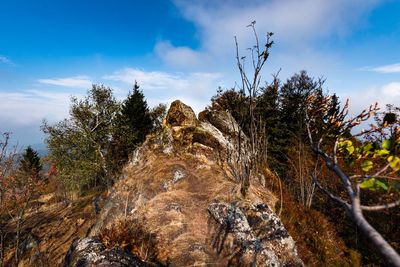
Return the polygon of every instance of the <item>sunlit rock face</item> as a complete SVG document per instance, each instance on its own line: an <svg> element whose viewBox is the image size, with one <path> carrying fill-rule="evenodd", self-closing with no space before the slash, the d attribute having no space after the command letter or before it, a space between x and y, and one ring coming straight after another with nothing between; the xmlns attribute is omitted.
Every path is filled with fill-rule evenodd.
<svg viewBox="0 0 400 267"><path fill-rule="evenodd" d="M264 187L257 177L251 177L251 184L245 198L240 192L240 184L232 175L229 165L226 161L227 155L234 149L233 136L242 131L229 113L209 111L202 112L199 121L190 107L179 101L174 101L164 122L164 128L160 133L149 135L146 141L134 154L131 161L124 169L120 179L110 190L107 200L89 234L95 237L121 220L132 222L129 227L133 229L140 227L147 233L155 237L151 247L154 256L153 261L160 265L177 266L238 266L303 266L297 254L295 243L274 211L274 207L277 199L268 189ZM144 260L139 250L138 257Z"/></svg>

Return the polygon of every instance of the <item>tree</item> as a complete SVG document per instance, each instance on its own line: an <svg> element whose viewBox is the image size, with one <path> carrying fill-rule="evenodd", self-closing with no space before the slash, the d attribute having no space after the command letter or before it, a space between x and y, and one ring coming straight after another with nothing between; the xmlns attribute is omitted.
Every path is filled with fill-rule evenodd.
<svg viewBox="0 0 400 267"><path fill-rule="evenodd" d="M153 120L143 93L139 88L138 84L135 82L132 93L129 93L128 97L123 102L120 112L117 114L115 124L115 130L113 133L113 146L114 144L113 152L114 162L116 166L120 166L127 161L132 152L136 149L136 147L144 141L147 135L153 128Z"/></svg>
<svg viewBox="0 0 400 267"><path fill-rule="evenodd" d="M28 146L22 156L22 158L20 161L20 166L19 170L25 175L34 177L35 179L39 178L40 171L42 170L42 165L40 161L40 157L38 156L38 152L34 150L29 146Z"/></svg>
<svg viewBox="0 0 400 267"><path fill-rule="evenodd" d="M332 100L327 96L318 109L310 108L314 100L318 96L310 95L306 112L306 128L311 148L316 157L315 171L312 175L313 183L331 199L341 205L348 215L388 262L394 266L400 266L400 256L376 229L368 221L362 212L366 211L371 212L392 208L400 205L400 200L398 199L391 203L370 205L362 205L361 200L361 194L366 190L380 190L388 192L398 192L400 164L399 149L390 150L394 147L400 148L400 122L397 118L375 125L371 125L370 129L354 134L349 138L348 134L356 126L370 119L379 109L377 104L371 106L354 118L345 119L348 112L348 103L338 112L332 113ZM327 169L336 175L339 179L346 194L346 199L330 191L327 186L322 184L318 176L318 166L321 161L325 162ZM377 143L372 143L359 138L377 135L382 137L375 140L382 140ZM322 114L325 121L323 129L318 129L318 122ZM392 137L386 140L385 133L389 126L392 131ZM345 171L343 164L352 164L351 173ZM383 113L383 121L387 115Z"/></svg>
<svg viewBox="0 0 400 267"><path fill-rule="evenodd" d="M107 185L111 180L111 174L110 170L111 162L111 157L110 153L111 148L112 134L114 131L114 120L120 107L113 95L111 89L102 85L93 85L86 98L81 101L74 97L71 98L70 117L54 125L50 125L45 121L42 126L42 129L47 136L46 140L49 150L49 158L57 167L57 176L69 189L82 191L96 185Z"/></svg>
<svg viewBox="0 0 400 267"><path fill-rule="evenodd" d="M322 86L324 82L323 79L315 80L308 75L307 72L303 70L289 78L281 88L280 92L281 114L281 118L282 126L285 130L285 137L287 141L294 137L301 140L302 142L306 141L307 137L305 129L305 103L310 95L315 95L312 105L318 105L323 97L323 93Z"/></svg>

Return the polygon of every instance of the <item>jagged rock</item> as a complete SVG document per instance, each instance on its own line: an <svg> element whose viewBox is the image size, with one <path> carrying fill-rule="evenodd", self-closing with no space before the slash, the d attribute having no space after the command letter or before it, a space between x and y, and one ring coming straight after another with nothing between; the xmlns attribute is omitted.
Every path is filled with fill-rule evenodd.
<svg viewBox="0 0 400 267"><path fill-rule="evenodd" d="M190 106L188 106L180 101L181 100L177 100L173 102L172 101L170 108L166 117L166 124L170 126L180 126L193 127L197 126L198 122L198 121L194 112Z"/></svg>
<svg viewBox="0 0 400 267"><path fill-rule="evenodd" d="M63 267L84 267L101 266L124 267L132 266L135 267L142 267L155 266L142 261L137 257L132 254L126 252L119 248L106 249L104 245L100 241L92 237L88 238L78 239L74 241L69 250L65 258L64 262Z"/></svg>
<svg viewBox="0 0 400 267"><path fill-rule="evenodd" d="M226 111L212 111L207 109L199 113L199 120L203 122L208 122L218 129L223 133L226 135L231 136L237 136L240 131L241 133L241 129L240 127L236 121L230 113Z"/></svg>
<svg viewBox="0 0 400 267"><path fill-rule="evenodd" d="M213 202L208 208L209 213L220 225L219 230L214 238L214 245L217 249L222 250L228 240L227 236L232 234L234 243L236 244L238 253L238 262L247 265L251 264L255 266L303 266L302 262L298 257L295 243L288 233L275 213L264 204L260 204L254 205L250 203L242 202L238 202L230 204L222 202Z"/></svg>

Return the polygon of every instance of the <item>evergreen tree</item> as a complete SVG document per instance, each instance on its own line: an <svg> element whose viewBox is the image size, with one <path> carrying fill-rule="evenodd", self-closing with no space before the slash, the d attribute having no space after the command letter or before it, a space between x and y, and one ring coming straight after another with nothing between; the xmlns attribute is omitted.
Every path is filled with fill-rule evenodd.
<svg viewBox="0 0 400 267"><path fill-rule="evenodd" d="M143 142L145 139L147 134L151 131L152 127L152 121L150 115L149 109L143 93L140 89L136 81L134 85L133 91L127 98L123 103L120 115L125 119L128 124L128 127L134 131L135 136L131 137L134 145L136 145Z"/></svg>
<svg viewBox="0 0 400 267"><path fill-rule="evenodd" d="M121 109L116 118L115 126L115 131L113 135L113 159L115 166L120 166L128 160L129 156L139 144L140 144L145 140L146 136L153 128L153 123L149 109L143 93L139 88L138 84L135 82L132 93L129 94L127 98L123 101Z"/></svg>
<svg viewBox="0 0 400 267"><path fill-rule="evenodd" d="M260 121L264 124L267 141L267 160L270 167L280 173L279 169L286 168L280 163L285 161L282 157L282 149L286 144L282 138L283 133L282 124L280 120L280 111L279 107L280 105L279 100L280 80L275 77L272 83L268 84L263 88L261 90L261 94L258 96L257 101L256 116L260 118Z"/></svg>
<svg viewBox="0 0 400 267"><path fill-rule="evenodd" d="M20 170L23 174L36 178L38 178L42 169L42 165L40 161L40 158L37 152L29 146L25 149L25 150L20 161Z"/></svg>
<svg viewBox="0 0 400 267"><path fill-rule="evenodd" d="M307 98L316 91L320 92L317 94L322 96L322 87L323 81L321 80L315 81L313 78L309 77L306 71L302 71L298 74L296 74L286 81L286 82L281 88L280 92L281 112L281 119L284 124L284 128L286 129L286 134L287 138L294 137L299 138L302 140L306 140L305 134L305 111Z"/></svg>

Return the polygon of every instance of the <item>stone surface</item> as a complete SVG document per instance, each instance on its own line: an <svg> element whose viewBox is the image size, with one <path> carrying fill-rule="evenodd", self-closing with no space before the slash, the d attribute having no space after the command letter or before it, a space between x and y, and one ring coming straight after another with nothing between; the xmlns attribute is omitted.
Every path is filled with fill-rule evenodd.
<svg viewBox="0 0 400 267"><path fill-rule="evenodd" d="M76 239L71 246L65 258L64 262L63 267L90 267L99 266L126 267L130 266L135 267L142 267L155 266L142 261L137 257L124 251L120 248L106 249L104 245L100 241L92 237L88 237L90 238Z"/></svg>
<svg viewBox="0 0 400 267"><path fill-rule="evenodd" d="M207 109L199 113L199 120L203 122L208 122L218 129L223 133L226 135L233 136L237 136L240 131L241 133L241 131L240 127L236 121L229 112L225 111L211 111Z"/></svg>
<svg viewBox="0 0 400 267"><path fill-rule="evenodd" d="M241 201L232 203L217 202L211 203L208 209L211 215L217 222L220 226L213 240L214 246L221 253L229 239L230 234L237 251L237 258L231 258L239 264L258 266L303 266L302 262L298 257L295 243L286 230L280 220L272 210L266 205L262 203L256 204Z"/></svg>
<svg viewBox="0 0 400 267"><path fill-rule="evenodd" d="M166 124L170 126L184 126L189 127L187 126L195 127L198 123L198 121L195 114L190 106L188 106L180 101L181 100L177 100L173 102L172 102L169 110L166 117Z"/></svg>

